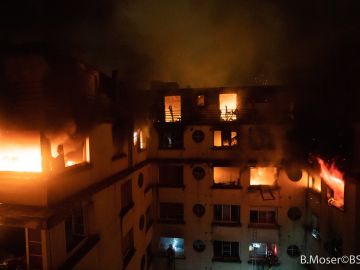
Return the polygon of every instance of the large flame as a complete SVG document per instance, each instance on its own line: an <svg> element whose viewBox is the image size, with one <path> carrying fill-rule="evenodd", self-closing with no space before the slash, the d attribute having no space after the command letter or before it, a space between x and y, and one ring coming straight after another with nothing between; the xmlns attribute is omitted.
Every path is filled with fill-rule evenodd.
<svg viewBox="0 0 360 270"><path fill-rule="evenodd" d="M33 132L21 132L21 135L17 132L1 131L0 129L0 171L6 171L29 172L41 172L42 170L41 154L40 141L40 135Z"/></svg>
<svg viewBox="0 0 360 270"><path fill-rule="evenodd" d="M332 204L341 208L343 207L344 203L344 189L345 183L343 173L336 167L334 163L330 165L325 163L321 158L317 158L317 160L320 166L321 171L320 172L320 176L325 182L330 189L333 190L334 194L333 198L330 199L333 200Z"/></svg>

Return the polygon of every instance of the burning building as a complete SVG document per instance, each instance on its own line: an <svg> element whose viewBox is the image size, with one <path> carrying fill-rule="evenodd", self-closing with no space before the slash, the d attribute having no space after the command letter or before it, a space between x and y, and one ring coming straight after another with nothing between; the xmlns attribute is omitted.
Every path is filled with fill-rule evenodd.
<svg viewBox="0 0 360 270"><path fill-rule="evenodd" d="M169 269L260 269L271 265L275 269L304 269L299 260L300 254L348 254L359 250L359 238L356 229L359 224L359 186L355 180L357 175L349 175L321 159L313 159L311 164L294 159L293 142L288 134L295 124L291 100L284 89L277 86L231 87L180 89L175 83L157 84L149 90L132 93L133 89L119 82L115 71L111 79L90 66L48 53L12 53L2 57L0 143L0 206L1 230L0 260L9 269L12 264L22 269ZM348 225L341 225L340 220L346 220Z"/></svg>

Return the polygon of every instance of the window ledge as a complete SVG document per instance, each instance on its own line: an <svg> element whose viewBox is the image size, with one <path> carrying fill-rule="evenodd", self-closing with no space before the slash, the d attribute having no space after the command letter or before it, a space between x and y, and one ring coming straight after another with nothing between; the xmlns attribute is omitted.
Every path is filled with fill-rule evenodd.
<svg viewBox="0 0 360 270"><path fill-rule="evenodd" d="M240 257L213 257L212 260L214 262L232 262L241 263L242 261L241 262Z"/></svg>
<svg viewBox="0 0 360 270"><path fill-rule="evenodd" d="M227 184L213 184L211 187L211 189L240 189L244 188L240 185L233 184L235 185Z"/></svg>
<svg viewBox="0 0 360 270"><path fill-rule="evenodd" d="M123 218L134 206L134 202L131 202L129 205L121 209L120 213L119 214L120 218Z"/></svg>
<svg viewBox="0 0 360 270"><path fill-rule="evenodd" d="M238 150L240 148L239 145L235 145L233 146L212 146L211 149L214 150Z"/></svg>
<svg viewBox="0 0 360 270"><path fill-rule="evenodd" d="M248 228L252 228L267 229L280 229L281 226L278 224L261 224L253 223L249 223L248 226Z"/></svg>
<svg viewBox="0 0 360 270"><path fill-rule="evenodd" d="M135 248L132 248L127 254L123 256L123 269L125 269L130 262L131 260L134 256L136 251Z"/></svg>
<svg viewBox="0 0 360 270"><path fill-rule="evenodd" d="M185 185L171 185L161 184L156 185L160 188L180 188L185 189Z"/></svg>
<svg viewBox="0 0 360 270"><path fill-rule="evenodd" d="M275 190L279 190L280 188L280 186L279 186L275 184L276 185L249 185L248 188L248 192L254 192L264 190L262 191Z"/></svg>
<svg viewBox="0 0 360 270"><path fill-rule="evenodd" d="M159 219L157 223L164 224L185 224L185 221L183 220L171 220Z"/></svg>
<svg viewBox="0 0 360 270"><path fill-rule="evenodd" d="M234 222L218 221L213 221L212 224L213 226L217 226L232 227L240 227L243 225L239 222Z"/></svg>

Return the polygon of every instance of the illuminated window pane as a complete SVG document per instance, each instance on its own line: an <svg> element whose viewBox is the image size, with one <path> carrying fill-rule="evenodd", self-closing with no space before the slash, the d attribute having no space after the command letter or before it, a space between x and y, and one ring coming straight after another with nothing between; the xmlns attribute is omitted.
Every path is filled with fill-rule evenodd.
<svg viewBox="0 0 360 270"><path fill-rule="evenodd" d="M250 185L274 185L276 180L277 174L277 168L275 167L252 167L254 168L250 168Z"/></svg>
<svg viewBox="0 0 360 270"><path fill-rule="evenodd" d="M203 95L198 95L196 101L197 106L200 107L204 107L205 105L205 96Z"/></svg>
<svg viewBox="0 0 360 270"><path fill-rule="evenodd" d="M240 169L237 167L215 167L213 168L214 176L214 183L217 184L240 184Z"/></svg>
<svg viewBox="0 0 360 270"><path fill-rule="evenodd" d="M181 121L181 96L165 96L165 105L164 109L165 115L165 121L168 122L172 122Z"/></svg>
<svg viewBox="0 0 360 270"><path fill-rule="evenodd" d="M141 129L139 132L140 145L140 149L145 149L146 147L146 141L145 134Z"/></svg>
<svg viewBox="0 0 360 270"><path fill-rule="evenodd" d="M219 108L221 113L220 115L221 119L227 121L231 121L236 120L236 114L235 110L237 109L237 94L233 93L231 94L220 94L219 97Z"/></svg>
<svg viewBox="0 0 360 270"><path fill-rule="evenodd" d="M216 130L215 132L214 130L214 145L215 147L219 147L223 145L222 144L221 131Z"/></svg>

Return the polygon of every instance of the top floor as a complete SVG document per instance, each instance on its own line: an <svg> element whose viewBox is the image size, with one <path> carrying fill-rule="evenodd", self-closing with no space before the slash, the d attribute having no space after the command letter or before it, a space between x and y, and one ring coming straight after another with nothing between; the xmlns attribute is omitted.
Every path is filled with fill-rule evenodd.
<svg viewBox="0 0 360 270"><path fill-rule="evenodd" d="M293 104L290 97L279 86L261 86L239 87L201 88L187 88L181 89L177 88L175 83L174 87L157 88L150 90L151 110L153 120L158 123L170 123L176 122L188 124L212 124L222 122L228 122L247 123L262 122L279 123L290 121L292 116Z"/></svg>

